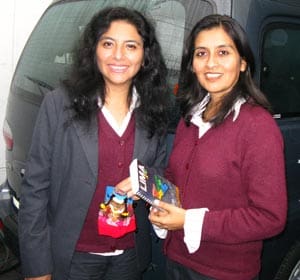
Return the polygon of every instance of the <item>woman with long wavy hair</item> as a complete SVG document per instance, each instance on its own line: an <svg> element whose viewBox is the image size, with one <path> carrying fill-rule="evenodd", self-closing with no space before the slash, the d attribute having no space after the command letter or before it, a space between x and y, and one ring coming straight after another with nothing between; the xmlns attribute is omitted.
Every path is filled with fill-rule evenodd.
<svg viewBox="0 0 300 280"><path fill-rule="evenodd" d="M140 12L119 7L104 9L96 14L86 27L75 53L73 69L69 77L62 86L50 93L44 98L35 127L22 188L20 214L20 248L23 272L26 279L82 280L87 279L139 279L149 264L151 256L150 224L147 218L148 209L143 201L137 199L132 202L130 226L122 220L119 224L104 223L99 213L108 206L104 203L106 190L111 186L116 187L107 203L113 202L110 207L117 213L117 204L129 201L125 193L119 194L128 181L130 163L133 158L137 158L149 166L159 169L165 167L166 151L165 135L167 126L167 112L166 69L154 29L147 19ZM124 214L129 209L126 205Z"/></svg>

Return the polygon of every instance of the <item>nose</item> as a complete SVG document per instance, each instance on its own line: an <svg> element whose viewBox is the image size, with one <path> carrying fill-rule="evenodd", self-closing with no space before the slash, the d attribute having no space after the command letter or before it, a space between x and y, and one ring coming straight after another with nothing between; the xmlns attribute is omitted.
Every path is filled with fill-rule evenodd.
<svg viewBox="0 0 300 280"><path fill-rule="evenodd" d="M207 67L211 68L215 67L218 63L217 57L213 54L210 54L207 59Z"/></svg>
<svg viewBox="0 0 300 280"><path fill-rule="evenodd" d="M122 58L124 54L124 50L122 46L116 46L114 52L114 56L116 59L120 59Z"/></svg>

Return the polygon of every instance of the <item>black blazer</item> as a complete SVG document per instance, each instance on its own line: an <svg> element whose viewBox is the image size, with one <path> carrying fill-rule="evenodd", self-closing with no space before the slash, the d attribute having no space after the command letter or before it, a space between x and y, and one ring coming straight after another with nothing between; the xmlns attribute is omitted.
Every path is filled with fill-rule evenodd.
<svg viewBox="0 0 300 280"><path fill-rule="evenodd" d="M24 276L30 277L51 274L54 280L63 280L67 278L72 257L78 239L97 183L98 161L98 131L96 117L92 124L91 129L87 130L77 122L73 122L66 127L66 122L70 117L70 110L66 110L69 100L65 91L60 88L45 96L40 109L36 123L26 166L26 170L22 185L19 215L19 235L21 259ZM136 157L147 165L159 168L165 168L166 158L166 142L164 137L155 136L148 140L146 131L136 126L134 153L133 158ZM136 246L139 263L139 269L142 271L146 269L151 259L151 241L150 232L151 226L148 220L148 212L143 201L138 200L136 209L137 231L135 235Z"/></svg>

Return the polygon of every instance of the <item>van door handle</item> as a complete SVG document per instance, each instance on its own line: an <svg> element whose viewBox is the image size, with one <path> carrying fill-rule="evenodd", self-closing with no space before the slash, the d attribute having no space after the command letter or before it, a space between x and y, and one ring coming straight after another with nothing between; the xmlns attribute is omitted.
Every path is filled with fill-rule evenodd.
<svg viewBox="0 0 300 280"><path fill-rule="evenodd" d="M25 168L22 168L20 171L20 176L23 177L24 177L25 173Z"/></svg>

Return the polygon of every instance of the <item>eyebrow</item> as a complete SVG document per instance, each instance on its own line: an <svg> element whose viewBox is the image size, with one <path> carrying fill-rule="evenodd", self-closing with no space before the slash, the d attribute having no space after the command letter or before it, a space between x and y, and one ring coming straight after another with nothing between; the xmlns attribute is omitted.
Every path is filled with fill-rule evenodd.
<svg viewBox="0 0 300 280"><path fill-rule="evenodd" d="M228 48L235 49L235 47L231 45L223 44L221 45L216 46L216 48ZM194 49L195 52L197 49L206 49L208 48L203 46L199 46L195 48Z"/></svg>
<svg viewBox="0 0 300 280"><path fill-rule="evenodd" d="M117 40L111 37L107 36L101 36L99 40L99 41L104 40L108 40L117 41ZM135 43L139 45L142 45L142 43L136 40L130 39L123 41L127 43Z"/></svg>

